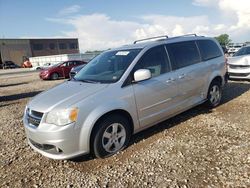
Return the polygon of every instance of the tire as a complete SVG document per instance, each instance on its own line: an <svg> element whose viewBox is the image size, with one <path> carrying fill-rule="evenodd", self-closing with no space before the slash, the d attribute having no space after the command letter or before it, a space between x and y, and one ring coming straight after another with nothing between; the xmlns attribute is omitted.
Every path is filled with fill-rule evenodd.
<svg viewBox="0 0 250 188"><path fill-rule="evenodd" d="M57 80L59 78L59 74L57 73L52 73L51 78L53 80Z"/></svg>
<svg viewBox="0 0 250 188"><path fill-rule="evenodd" d="M222 95L222 90L221 83L217 81L214 81L210 84L207 96L207 101L206 103L209 108L213 108L218 106L220 104Z"/></svg>
<svg viewBox="0 0 250 188"><path fill-rule="evenodd" d="M131 136L131 129L129 123L129 122L126 118L122 116L117 114L118 115L113 115L107 116L107 117L98 123L95 127L95 128L92 141L92 152L96 158L103 158L111 156L125 148L128 144Z"/></svg>

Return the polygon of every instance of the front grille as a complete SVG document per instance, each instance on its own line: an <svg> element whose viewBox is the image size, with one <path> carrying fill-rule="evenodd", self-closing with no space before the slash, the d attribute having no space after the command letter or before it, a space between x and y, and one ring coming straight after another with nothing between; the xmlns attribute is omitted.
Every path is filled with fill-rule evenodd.
<svg viewBox="0 0 250 188"><path fill-rule="evenodd" d="M242 77L246 77L250 75L250 73L229 73L229 76Z"/></svg>
<svg viewBox="0 0 250 188"><path fill-rule="evenodd" d="M250 65L229 65L230 68L235 69L246 69L250 68Z"/></svg>
<svg viewBox="0 0 250 188"><path fill-rule="evenodd" d="M42 118L43 114L43 113L28 109L27 110L27 119L29 124L34 126L37 127L38 127Z"/></svg>

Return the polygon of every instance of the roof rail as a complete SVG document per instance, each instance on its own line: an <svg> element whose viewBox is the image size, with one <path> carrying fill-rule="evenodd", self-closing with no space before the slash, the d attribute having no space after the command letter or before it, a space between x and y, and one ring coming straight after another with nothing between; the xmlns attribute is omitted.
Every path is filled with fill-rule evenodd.
<svg viewBox="0 0 250 188"><path fill-rule="evenodd" d="M195 34L187 34L179 36L180 37L193 36L198 36Z"/></svg>
<svg viewBox="0 0 250 188"><path fill-rule="evenodd" d="M162 35L164 36L159 36L155 37L147 38L134 41L133 45L134 44L138 43L136 42L141 42L142 41L154 39L161 38L165 37L167 40L168 36L166 35Z"/></svg>
<svg viewBox="0 0 250 188"><path fill-rule="evenodd" d="M197 37L197 35L195 34L186 34L184 35L183 35L172 37L169 38L172 39L182 37L194 36Z"/></svg>

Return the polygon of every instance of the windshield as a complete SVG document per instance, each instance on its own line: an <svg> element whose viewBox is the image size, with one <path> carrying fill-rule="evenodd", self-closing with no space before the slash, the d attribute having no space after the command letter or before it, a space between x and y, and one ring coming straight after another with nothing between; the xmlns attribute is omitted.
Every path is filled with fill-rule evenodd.
<svg viewBox="0 0 250 188"><path fill-rule="evenodd" d="M113 83L119 80L128 67L140 51L142 49L132 49L128 50L120 50L110 51L104 52L96 57L92 60L82 69L79 72L74 78L75 80L82 81L92 82L107 83Z"/></svg>
<svg viewBox="0 0 250 188"><path fill-rule="evenodd" d="M248 55L250 54L250 46L246 47L244 47L237 51L233 56L237 56Z"/></svg>

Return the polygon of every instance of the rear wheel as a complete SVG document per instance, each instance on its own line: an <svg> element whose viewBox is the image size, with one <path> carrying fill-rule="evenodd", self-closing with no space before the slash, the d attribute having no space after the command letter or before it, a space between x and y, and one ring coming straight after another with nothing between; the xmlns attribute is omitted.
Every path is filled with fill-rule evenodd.
<svg viewBox="0 0 250 188"><path fill-rule="evenodd" d="M216 81L213 81L210 85L207 96L207 105L211 108L213 108L219 105L221 101L222 93L222 88L220 82Z"/></svg>
<svg viewBox="0 0 250 188"><path fill-rule="evenodd" d="M102 121L97 124L94 131L93 142L92 147L93 153L96 157L101 158L107 157L112 155L123 149L128 145L130 137L131 137L131 130L129 125L129 121L124 117L120 115L112 115L107 117Z"/></svg>
<svg viewBox="0 0 250 188"><path fill-rule="evenodd" d="M59 74L57 73L52 73L51 78L53 80L57 80L59 78Z"/></svg>

